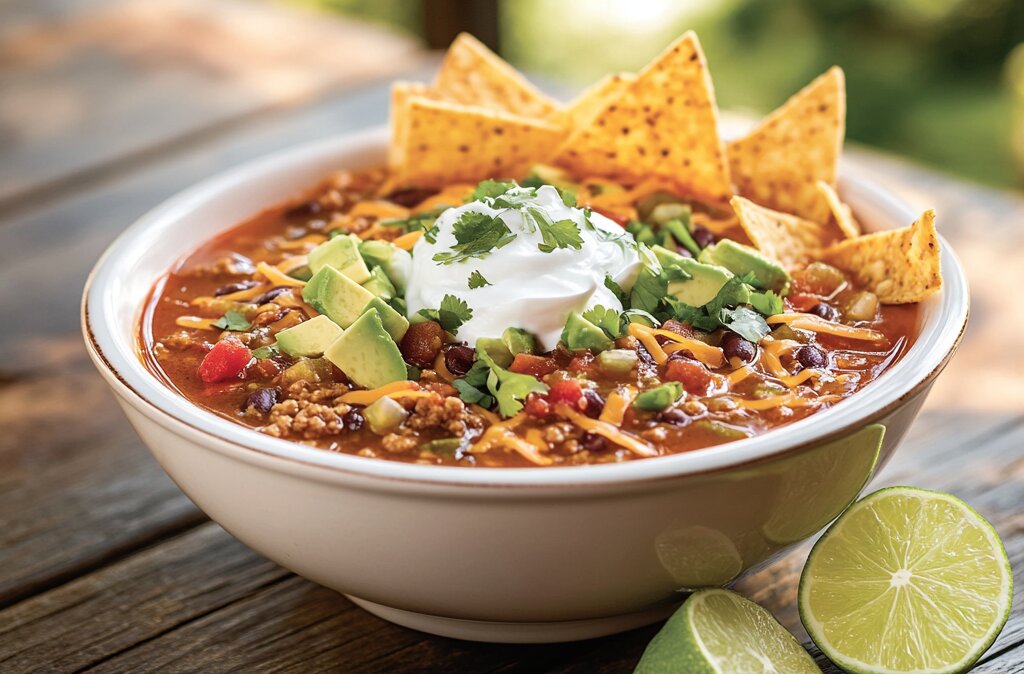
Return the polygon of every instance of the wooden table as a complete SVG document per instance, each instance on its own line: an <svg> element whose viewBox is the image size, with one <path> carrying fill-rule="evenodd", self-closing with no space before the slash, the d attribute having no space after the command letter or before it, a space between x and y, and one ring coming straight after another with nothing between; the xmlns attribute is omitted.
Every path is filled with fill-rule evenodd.
<svg viewBox="0 0 1024 674"><path fill-rule="evenodd" d="M435 61L399 38L346 25L287 24L321 32L313 48L291 33L269 53L260 32L283 24L275 8L254 18L234 4L163 3L163 16L136 4L111 2L86 14L68 0L6 4L0 39L0 441L0 671L409 671L629 672L658 626L588 642L545 646L495 646L436 638L391 625L356 608L341 596L295 576L245 548L195 508L153 462L87 359L78 331L78 303L85 274L112 239L141 213L189 184L239 162L302 141L385 122L388 79L398 74L425 76ZM1024 285L1024 198L968 184L866 150L854 150L850 158L914 204L938 209L941 227L969 269L974 291L972 324L960 353L940 381L910 436L874 486L906 484L952 492L970 502L997 527L1017 568L1017 596L1011 620L976 672L1024 672L1024 614L1021 609L1024 558L1024 351L1019 345L1024 326L1019 294ZM804 544L766 570L739 582L736 589L765 605L806 643L795 609L796 580L809 547ZM253 61L229 60L212 47L228 39L253 51ZM330 33L356 41L355 57L347 55L343 39L325 57L317 47ZM186 54L176 35L202 36ZM110 37L128 33L134 37L110 47ZM836 670L815 651L825 671ZM377 58L356 58L368 48Z"/></svg>

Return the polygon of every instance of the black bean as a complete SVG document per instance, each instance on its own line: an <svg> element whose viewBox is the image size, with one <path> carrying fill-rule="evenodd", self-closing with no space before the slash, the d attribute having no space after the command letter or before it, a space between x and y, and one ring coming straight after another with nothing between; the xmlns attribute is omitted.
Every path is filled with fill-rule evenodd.
<svg viewBox="0 0 1024 674"><path fill-rule="evenodd" d="M586 450L592 452L603 452L609 450L609 441L602 436L589 432L584 433L579 442L581 447Z"/></svg>
<svg viewBox="0 0 1024 674"><path fill-rule="evenodd" d="M825 368L828 364L828 358L824 351L815 345L803 345L796 352L796 358L801 365L805 368Z"/></svg>
<svg viewBox="0 0 1024 674"><path fill-rule="evenodd" d="M278 286L273 288L272 288L259 296L252 301L256 304L259 305L269 302L280 295L292 289L286 286Z"/></svg>
<svg viewBox="0 0 1024 674"><path fill-rule="evenodd" d="M699 247L705 248L715 243L717 239L709 230L702 226L698 225L693 227L692 236Z"/></svg>
<svg viewBox="0 0 1024 674"><path fill-rule="evenodd" d="M297 205L291 208L286 212L286 216L291 217L306 217L318 214L323 210L322 204L317 200L313 200Z"/></svg>
<svg viewBox="0 0 1024 674"><path fill-rule="evenodd" d="M229 284L218 288L213 293L214 296L221 296L248 289L259 285L259 282L252 280Z"/></svg>
<svg viewBox="0 0 1024 674"><path fill-rule="evenodd" d="M670 408L661 412L657 417L657 421L668 424L680 426L687 425L690 419L680 408Z"/></svg>
<svg viewBox="0 0 1024 674"><path fill-rule="evenodd" d="M243 412L252 408L262 414L267 414L278 401L281 392L275 388L261 388L250 393L242 406Z"/></svg>
<svg viewBox="0 0 1024 674"><path fill-rule="evenodd" d="M598 418L603 410L606 402L602 396L596 391L592 389L586 388L583 391L583 396L586 403L584 414L592 418Z"/></svg>
<svg viewBox="0 0 1024 674"><path fill-rule="evenodd" d="M756 356L756 348L754 344L734 332L727 331L722 339L720 345L723 350L726 359L737 358L744 363L748 363L754 360Z"/></svg>
<svg viewBox="0 0 1024 674"><path fill-rule="evenodd" d="M352 409L342 417L342 421L345 431L356 431L363 427L364 423L364 418L360 412L356 409Z"/></svg>
<svg viewBox="0 0 1024 674"><path fill-rule="evenodd" d="M436 191L417 188L405 188L393 192L386 196L386 199L391 202L407 208L412 208L426 199L436 193Z"/></svg>
<svg viewBox="0 0 1024 674"><path fill-rule="evenodd" d="M839 312L836 308L825 302L819 302L809 310L810 313L826 320L833 321L837 320L839 316Z"/></svg>
<svg viewBox="0 0 1024 674"><path fill-rule="evenodd" d="M451 373L460 376L465 375L473 365L475 358L475 351L470 346L458 344L448 346L445 350L445 366Z"/></svg>

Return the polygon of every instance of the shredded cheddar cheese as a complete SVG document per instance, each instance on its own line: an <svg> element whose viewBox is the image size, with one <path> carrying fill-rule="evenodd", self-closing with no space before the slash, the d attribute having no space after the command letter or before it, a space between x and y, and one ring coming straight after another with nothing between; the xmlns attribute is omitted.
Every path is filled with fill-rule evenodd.
<svg viewBox="0 0 1024 674"><path fill-rule="evenodd" d="M551 465L552 459L540 453L548 448L545 442L542 448L516 435L514 429L525 420L525 414L521 413L503 422L493 423L470 449L471 453L480 453L485 452L495 446L504 446L517 452L525 458L538 465Z"/></svg>
<svg viewBox="0 0 1024 674"><path fill-rule="evenodd" d="M598 420L619 426L623 423L624 416L630 405L637 395L637 390L632 387L621 387L610 394Z"/></svg>
<svg viewBox="0 0 1024 674"><path fill-rule="evenodd" d="M428 198L420 203L412 210L412 214L417 214L432 210L441 206L459 206L476 190L476 185L464 184L453 184L433 196Z"/></svg>
<svg viewBox="0 0 1024 674"><path fill-rule="evenodd" d="M447 369L445 361L444 352L442 351L437 356L433 364L433 369L444 379L449 382L453 382L456 377Z"/></svg>
<svg viewBox="0 0 1024 674"><path fill-rule="evenodd" d="M628 330L629 334L639 340L651 355L657 364L663 364L668 360L668 355L658 342L654 335L649 328L638 323L630 323Z"/></svg>
<svg viewBox="0 0 1024 674"><path fill-rule="evenodd" d="M422 230L417 230L398 237L392 241L394 245L404 250L411 250L419 239L423 237L424 231Z"/></svg>
<svg viewBox="0 0 1024 674"><path fill-rule="evenodd" d="M261 260L257 265L257 271L265 277L271 283L277 286L304 287L306 282L290 277L275 267Z"/></svg>
<svg viewBox="0 0 1024 674"><path fill-rule="evenodd" d="M287 274L295 270L308 264L308 259L306 255L299 255L286 258L275 267L283 273Z"/></svg>
<svg viewBox="0 0 1024 674"><path fill-rule="evenodd" d="M667 345L662 348L668 353L683 350L690 351L697 360L712 368L722 367L725 363L724 351L720 348L712 346L698 340L685 337L671 331L662 329L651 329L652 333L666 338L675 343L675 345Z"/></svg>
<svg viewBox="0 0 1024 674"><path fill-rule="evenodd" d="M771 325L780 324L787 324L794 328L851 339L877 342L886 340L885 334L869 328L859 328L832 321L828 321L812 314L800 313L783 313L769 317L765 320Z"/></svg>
<svg viewBox="0 0 1024 674"><path fill-rule="evenodd" d="M823 376L824 372L811 368L805 369L795 375L790 374L782 364L779 355L793 348L792 344L798 344L789 340L766 340L763 345L761 361L767 371L789 388L794 388L810 379Z"/></svg>
<svg viewBox="0 0 1024 674"><path fill-rule="evenodd" d="M368 405L385 396L399 392L410 392L419 390L419 385L412 381L405 380L390 383L372 390L367 390L351 391L339 397L339 401L347 404Z"/></svg>
<svg viewBox="0 0 1024 674"><path fill-rule="evenodd" d="M648 457L657 456L657 451L648 444L629 434L622 431L610 423L587 417L572 409L564 404L558 404L555 411L561 416L568 419L584 430L602 436L616 444L630 450L639 456Z"/></svg>
<svg viewBox="0 0 1024 674"><path fill-rule="evenodd" d="M308 249L326 241L327 237L321 234L310 234L299 239L282 241L277 244L277 248L281 250L288 251L301 250Z"/></svg>
<svg viewBox="0 0 1024 674"><path fill-rule="evenodd" d="M273 287L269 284L261 284L250 288L221 296L215 299L234 301L244 301L254 299ZM207 298L198 298L191 303L195 304Z"/></svg>
<svg viewBox="0 0 1024 674"><path fill-rule="evenodd" d="M379 220L390 219L404 219L408 217L410 213L409 209L387 201L379 200L372 201L362 201L355 204L348 214L351 217L371 217Z"/></svg>
<svg viewBox="0 0 1024 674"><path fill-rule="evenodd" d="M737 384L745 379L749 376L754 373L754 369L750 365L746 366L743 366L735 370L728 375L727 374L727 379L730 386Z"/></svg>
<svg viewBox="0 0 1024 674"><path fill-rule="evenodd" d="M495 424L500 422L500 417L493 412L477 404L471 404L470 407L473 411L482 417L490 424Z"/></svg>
<svg viewBox="0 0 1024 674"><path fill-rule="evenodd" d="M215 318L203 318L195 316L179 316L175 321L178 326L186 328L209 330L213 330L215 329L213 325L219 319Z"/></svg>

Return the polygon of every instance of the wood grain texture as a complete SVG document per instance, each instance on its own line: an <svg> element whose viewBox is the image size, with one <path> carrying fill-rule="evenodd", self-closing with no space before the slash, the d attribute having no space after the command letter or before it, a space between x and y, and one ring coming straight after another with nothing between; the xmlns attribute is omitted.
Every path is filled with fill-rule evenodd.
<svg viewBox="0 0 1024 674"><path fill-rule="evenodd" d="M304 69L347 53L315 54L283 48L245 63L201 46L186 55L175 41L190 15L206 27L205 40L254 29L223 25L239 5L221 1L182 3L151 44L137 38L91 51L89 45L107 41L112 26L155 26L171 4L68 0L9 3L0 26L0 136L0 164L0 306L17 320L0 323L0 548L0 671L347 671L629 672L658 626L586 642L545 646L510 646L467 643L424 635L379 621L335 593L290 574L242 546L196 509L153 463L88 361L78 333L78 297L88 269L111 240L142 212L203 177L273 150L327 135L385 123L387 83L354 90L326 76L271 90L239 73L271 62ZM1024 198L961 182L864 149L852 149L849 161L920 207L936 206L941 231L952 240L974 287L972 323L960 354L940 379L918 423L875 485L904 484L949 491L967 500L995 524L1018 571L1011 621L976 672L1024 672L1024 585L1019 570L1024 568L1024 349L1005 349L1006 334L1024 334L1024 312L1007 310L1005 288L1024 287ZM737 584L738 590L762 603L807 644L795 610L796 583L810 544L805 544ZM52 94L54 120L4 117L13 92L32 92L39 110ZM66 119L60 96L84 83L93 103L110 107ZM385 39L373 63L406 48ZM412 58L422 69L404 76L426 80L432 62ZM64 31L49 45L38 36L57 27ZM826 672L838 671L811 647Z"/></svg>

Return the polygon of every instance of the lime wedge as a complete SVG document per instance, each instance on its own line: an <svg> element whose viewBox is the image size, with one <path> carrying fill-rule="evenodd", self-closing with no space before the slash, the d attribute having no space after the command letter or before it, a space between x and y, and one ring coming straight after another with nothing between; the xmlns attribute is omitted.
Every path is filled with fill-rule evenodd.
<svg viewBox="0 0 1024 674"><path fill-rule="evenodd" d="M647 647L635 671L639 674L730 674L740 672L752 674L800 674L807 673L820 674L820 669L792 635L775 620L765 609L733 592L717 588L696 591L666 623Z"/></svg>
<svg viewBox="0 0 1024 674"><path fill-rule="evenodd" d="M992 644L1008 617L1012 594L1012 578L1008 557L995 531L977 512L953 496L903 486L879 490L853 505L826 532L814 546L802 573L799 591L799 609L804 626L819 648L844 671L862 673L912 672L919 674L963 672Z"/></svg>

